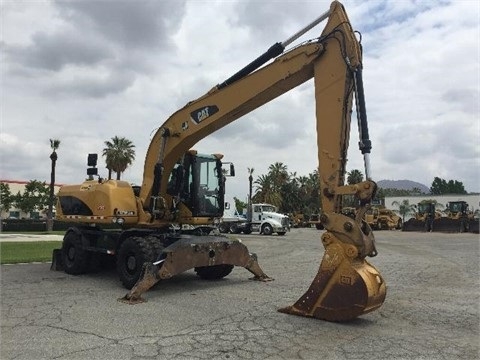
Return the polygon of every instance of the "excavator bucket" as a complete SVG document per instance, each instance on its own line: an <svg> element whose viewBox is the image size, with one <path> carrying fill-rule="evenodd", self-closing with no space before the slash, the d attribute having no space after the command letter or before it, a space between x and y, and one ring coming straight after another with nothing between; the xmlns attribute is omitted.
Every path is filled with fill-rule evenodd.
<svg viewBox="0 0 480 360"><path fill-rule="evenodd" d="M245 245L239 240L218 236L193 236L183 235L181 239L164 249L157 262L144 264L141 276L130 292L118 300L130 304L145 302L141 295L162 279L167 279L190 269L195 268L199 276L209 279L218 279L227 275L235 265L244 267L255 276L251 280L266 281L274 280L266 275L260 267L255 254L250 253Z"/></svg>
<svg viewBox="0 0 480 360"><path fill-rule="evenodd" d="M309 288L306 292L294 305L279 309L279 312L331 321L348 321L379 308L384 302L386 295L386 286L384 281L377 269L367 262L354 244L348 244L342 234L327 232L322 237L322 241L325 247L325 252L317 274ZM373 235L367 237L366 241L373 241ZM369 253L376 254L375 250Z"/></svg>

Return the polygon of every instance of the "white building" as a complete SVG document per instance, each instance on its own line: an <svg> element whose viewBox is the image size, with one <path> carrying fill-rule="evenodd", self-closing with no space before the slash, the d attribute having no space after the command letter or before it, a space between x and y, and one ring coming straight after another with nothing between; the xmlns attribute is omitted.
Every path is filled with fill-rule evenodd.
<svg viewBox="0 0 480 360"><path fill-rule="evenodd" d="M439 205L438 211L445 208L448 202L455 201L464 201L468 203L470 210L474 211L480 209L480 194L471 195L469 194L452 194L450 195L429 195L411 196L389 197L385 197L385 207L392 210L398 210L398 206L393 205L394 202L397 202L401 204L404 200L408 200L410 205L415 205L424 200L435 200ZM408 218L404 219L407 220Z"/></svg>

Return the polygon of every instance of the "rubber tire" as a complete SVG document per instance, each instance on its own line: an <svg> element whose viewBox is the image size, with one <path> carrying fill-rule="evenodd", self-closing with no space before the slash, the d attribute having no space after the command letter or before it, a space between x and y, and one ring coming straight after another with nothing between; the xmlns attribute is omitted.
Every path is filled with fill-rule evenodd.
<svg viewBox="0 0 480 360"><path fill-rule="evenodd" d="M280 236L283 236L287 233L285 232L278 232L276 233Z"/></svg>
<svg viewBox="0 0 480 360"><path fill-rule="evenodd" d="M247 235L248 235L252 233L252 229L251 225L248 225L244 228L243 233Z"/></svg>
<svg viewBox="0 0 480 360"><path fill-rule="evenodd" d="M67 274L78 275L87 272L90 260L90 253L83 249L82 236L78 234L73 231L69 231L65 236L63 240L62 253L62 261L64 266L64 270Z"/></svg>
<svg viewBox="0 0 480 360"><path fill-rule="evenodd" d="M231 273L234 267L234 265L222 264L223 265L218 265L202 267L195 267L194 269L198 276L203 279L206 280L217 280L223 278Z"/></svg>
<svg viewBox="0 0 480 360"><path fill-rule="evenodd" d="M117 271L120 280L125 288L130 289L136 284L141 274L144 262L153 262L154 260L153 250L146 239L139 237L131 237L124 240L118 251L117 260Z"/></svg>
<svg viewBox="0 0 480 360"><path fill-rule="evenodd" d="M272 235L273 231L273 227L269 224L267 223L262 226L262 232L263 234L269 236L267 235Z"/></svg>
<svg viewBox="0 0 480 360"><path fill-rule="evenodd" d="M152 251L152 262L154 262L158 260L163 252L164 248L164 246L158 238L154 236L148 236L145 238Z"/></svg>
<svg viewBox="0 0 480 360"><path fill-rule="evenodd" d="M228 223L220 223L218 227L220 233L228 233L229 231L229 227Z"/></svg>
<svg viewBox="0 0 480 360"><path fill-rule="evenodd" d="M241 233L241 229L239 228L237 224L233 223L232 225L231 223L230 229L230 233L235 234L239 234Z"/></svg>
<svg viewBox="0 0 480 360"><path fill-rule="evenodd" d="M398 230L402 229L403 225L403 223L401 219L399 220L398 221L396 228Z"/></svg>

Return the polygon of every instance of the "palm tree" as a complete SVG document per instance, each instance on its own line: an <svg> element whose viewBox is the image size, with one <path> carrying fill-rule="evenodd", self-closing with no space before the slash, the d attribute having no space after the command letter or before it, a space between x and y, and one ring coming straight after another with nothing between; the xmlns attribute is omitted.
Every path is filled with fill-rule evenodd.
<svg viewBox="0 0 480 360"><path fill-rule="evenodd" d="M56 151L59 148L61 141L57 139L50 139L50 145L52 152L50 156L51 162L51 177L49 189L49 198L47 218L47 231L53 231L53 206L54 198L55 178L55 174L56 162L58 158Z"/></svg>
<svg viewBox="0 0 480 360"><path fill-rule="evenodd" d="M357 169L355 169L347 173L347 181L348 185L353 185L362 182L364 178L363 179L363 175L361 171Z"/></svg>
<svg viewBox="0 0 480 360"><path fill-rule="evenodd" d="M307 206L312 212L318 212L322 207L320 195L320 183L318 171L316 168L312 173L309 174L307 182L307 187L306 192L308 197Z"/></svg>
<svg viewBox="0 0 480 360"><path fill-rule="evenodd" d="M125 171L129 165L131 165L135 157L135 145L129 140L123 137L114 136L110 141L105 141L106 148L104 148L102 154L106 159L106 166L109 172L108 179L111 179L112 175L112 171L117 173L116 179L120 181L121 173Z"/></svg>
<svg viewBox="0 0 480 360"><path fill-rule="evenodd" d="M281 204L281 198L280 193L274 191L273 182L269 175L261 175L255 180L254 184L256 184L256 191L252 201L257 202L263 202L271 204L279 208Z"/></svg>
<svg viewBox="0 0 480 360"><path fill-rule="evenodd" d="M291 213L299 211L302 207L301 199L302 199L300 187L296 172L294 172L289 174L288 181L281 186L281 193L282 205L279 210L284 213Z"/></svg>
<svg viewBox="0 0 480 360"><path fill-rule="evenodd" d="M405 222L405 216L415 212L415 205L409 203L409 200L405 199L401 203L397 201L393 201L392 204L393 206L397 206L399 209L394 211L398 212L402 217L402 221Z"/></svg>
<svg viewBox="0 0 480 360"><path fill-rule="evenodd" d="M281 162L277 162L275 163L270 165L268 169L269 171L268 175L272 178L273 186L275 191L279 191L282 185L283 185L287 182L289 177L288 174L287 170L287 166Z"/></svg>

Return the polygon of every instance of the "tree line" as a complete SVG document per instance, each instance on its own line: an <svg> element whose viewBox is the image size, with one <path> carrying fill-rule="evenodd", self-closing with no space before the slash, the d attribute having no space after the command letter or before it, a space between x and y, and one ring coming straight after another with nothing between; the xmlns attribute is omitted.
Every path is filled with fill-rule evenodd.
<svg viewBox="0 0 480 360"><path fill-rule="evenodd" d="M319 192L319 183L317 169L306 176L299 176L295 173L289 173L287 165L279 162L270 165L266 174L259 175L253 183L255 188L252 194L252 202L257 203L262 202L269 203L276 206L281 213L302 213L308 215L318 213L322 207ZM375 196L375 200L379 202L386 197L429 195L462 194L468 194L462 182L455 180L445 180L435 176L428 193L423 192L421 189L417 188L406 190L391 188L379 188ZM351 185L364 181L364 174L358 169L354 169L346 173L346 184ZM343 200L343 205L351 207L355 206L353 197L345 196ZM236 206L240 211L248 205L235 197Z"/></svg>

